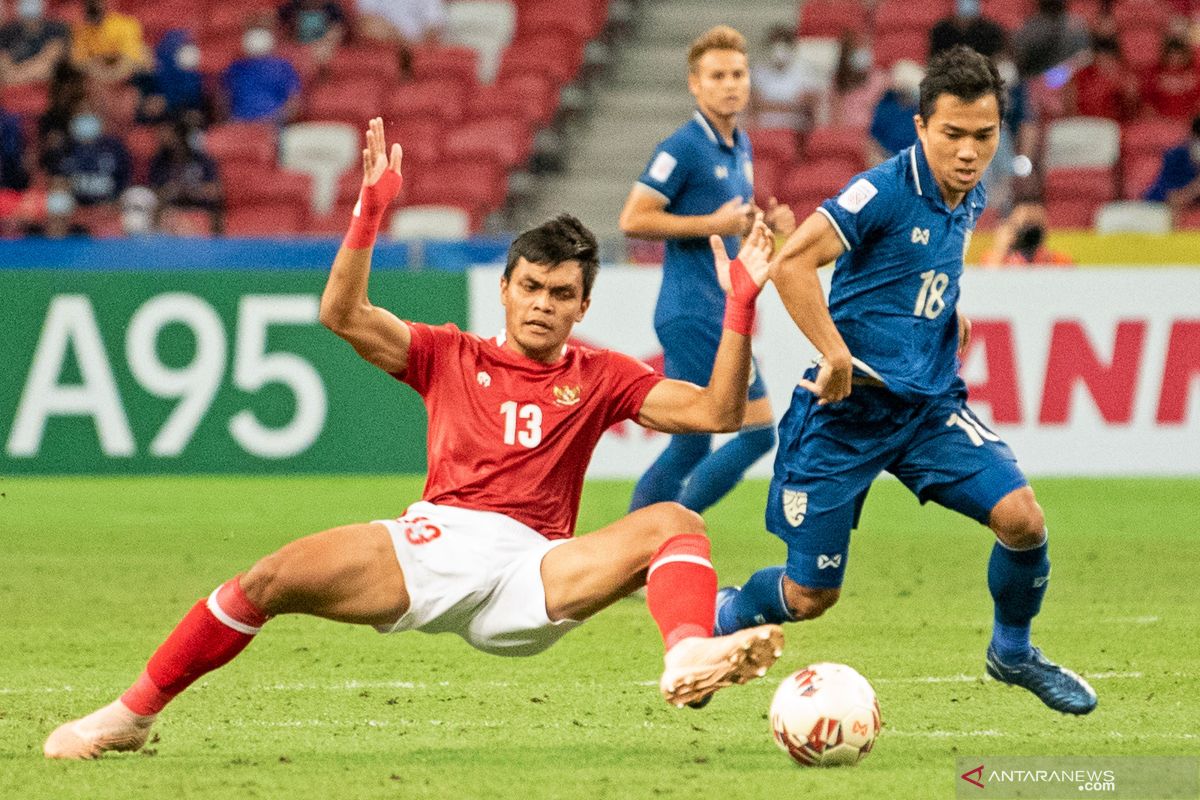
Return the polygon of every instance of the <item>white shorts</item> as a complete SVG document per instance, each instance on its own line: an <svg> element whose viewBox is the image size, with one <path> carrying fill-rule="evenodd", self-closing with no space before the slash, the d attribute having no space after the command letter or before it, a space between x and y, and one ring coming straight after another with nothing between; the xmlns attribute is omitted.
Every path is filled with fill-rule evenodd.
<svg viewBox="0 0 1200 800"><path fill-rule="evenodd" d="M474 647L492 654L514 656L531 655L545 650L580 622L573 620L550 621L547 614L545 592L540 570L545 553L568 540L549 540L525 525L499 513L472 510L420 501L411 505L400 519L375 521L389 530L411 602L408 610L395 624L376 626L382 634L416 629L427 633L455 632Z"/></svg>

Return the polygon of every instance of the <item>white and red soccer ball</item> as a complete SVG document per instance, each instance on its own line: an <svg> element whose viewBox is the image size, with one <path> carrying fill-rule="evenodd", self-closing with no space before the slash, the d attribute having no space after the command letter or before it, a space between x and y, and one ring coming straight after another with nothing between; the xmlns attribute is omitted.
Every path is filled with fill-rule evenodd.
<svg viewBox="0 0 1200 800"><path fill-rule="evenodd" d="M865 678L849 666L833 663L817 663L796 672L785 679L777 689L770 708L770 720L776 744L798 763L805 766L853 765L866 756L873 747L882 725L878 702L874 690Z"/></svg>

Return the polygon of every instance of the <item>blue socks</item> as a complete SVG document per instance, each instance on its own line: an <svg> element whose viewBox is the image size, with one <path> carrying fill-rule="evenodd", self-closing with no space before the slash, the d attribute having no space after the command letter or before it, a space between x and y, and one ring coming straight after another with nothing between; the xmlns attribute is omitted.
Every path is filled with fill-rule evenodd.
<svg viewBox="0 0 1200 800"><path fill-rule="evenodd" d="M701 512L715 504L741 480L745 472L775 445L775 429L772 424L760 427L741 430L737 435L715 451L705 457L693 470L679 498L681 504L694 511Z"/></svg>
<svg viewBox="0 0 1200 800"><path fill-rule="evenodd" d="M731 600L718 608L715 634L725 635L747 628L765 624L779 624L794 620L787 607L782 587L785 566L763 568L753 574Z"/></svg>
<svg viewBox="0 0 1200 800"><path fill-rule="evenodd" d="M1012 663L1024 660L1030 653L1030 628L1032 620L1038 613L1047 588L1050 569L1047 540L1040 545L1029 550L1012 550L998 542L994 544L988 567L988 585L995 604L995 618L991 645L1002 662Z"/></svg>
<svg viewBox="0 0 1200 800"><path fill-rule="evenodd" d="M775 442L775 429L771 424L760 427L744 429L714 452L710 452L711 436L704 434L673 435L668 446L637 483L630 505L630 511L658 502L675 501L696 512L702 512L717 502L739 482L748 468L771 449Z"/></svg>

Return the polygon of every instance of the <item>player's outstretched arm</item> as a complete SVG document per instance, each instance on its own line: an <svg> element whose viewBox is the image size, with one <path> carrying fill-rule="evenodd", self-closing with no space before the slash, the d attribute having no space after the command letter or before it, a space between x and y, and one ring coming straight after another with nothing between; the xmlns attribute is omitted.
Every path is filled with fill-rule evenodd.
<svg viewBox="0 0 1200 800"><path fill-rule="evenodd" d="M839 401L850 394L852 371L851 353L833 323L817 272L818 268L837 259L845 251L841 240L833 226L822 214L812 213L786 241L770 267L770 276L786 309L802 332L824 357L815 381L801 380L799 385L818 395L820 404Z"/></svg>
<svg viewBox="0 0 1200 800"><path fill-rule="evenodd" d="M365 360L391 373L403 372L406 367L410 338L409 328L388 310L371 305L367 292L373 244L386 208L398 194L402 185L401 170L402 151L399 144L393 144L389 158L381 118L375 118L370 121L366 134L366 146L362 152L364 176L360 196L349 231L335 259L320 303L320 322L350 344Z"/></svg>
<svg viewBox="0 0 1200 800"><path fill-rule="evenodd" d="M727 294L724 328L708 386L701 388L689 382L669 379L659 382L647 395L639 412L638 423L652 429L669 433L733 431L741 427L744 418L750 372L754 303L767 278L774 237L759 214L736 259L731 262L726 253L722 239L715 235L710 238L718 279Z"/></svg>

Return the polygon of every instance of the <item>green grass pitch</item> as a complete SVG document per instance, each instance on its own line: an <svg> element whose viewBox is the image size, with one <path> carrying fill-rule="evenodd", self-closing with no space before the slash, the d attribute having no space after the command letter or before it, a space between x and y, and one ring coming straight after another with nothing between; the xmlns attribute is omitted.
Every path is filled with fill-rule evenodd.
<svg viewBox="0 0 1200 800"><path fill-rule="evenodd" d="M982 678L991 611L984 575L992 537L978 525L931 506L922 508L894 481L876 485L853 543L842 602L822 619L789 627L785 656L765 680L724 691L704 711L670 709L656 694L662 645L641 599L623 600L535 659L501 659L476 653L455 637L413 633L385 637L368 630L302 617L276 619L243 656L201 681L166 710L145 753L112 754L94 763L51 763L41 758L41 743L55 724L108 702L138 674L146 658L195 599L291 538L337 524L396 515L420 493L420 479L391 477L0 479L0 797L5 798L545 798L930 798L953 796L956 755L1193 755L1200 751L1200 703L1196 691L1200 480L1036 480L1049 522L1054 579L1033 636L1050 655L1090 677L1100 696L1098 711L1082 719L1053 714L1027 693ZM795 767L770 741L765 711L776 683L791 671L821 659L850 663L875 683L886 726L873 754L855 768L817 771ZM740 582L756 567L781 560L783 545L761 530L764 483L745 483L708 515L722 582ZM622 514L631 489L628 483L590 482L579 530L594 528Z"/></svg>

